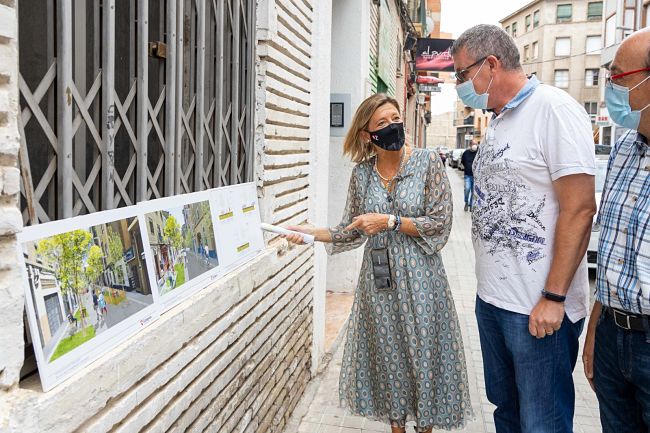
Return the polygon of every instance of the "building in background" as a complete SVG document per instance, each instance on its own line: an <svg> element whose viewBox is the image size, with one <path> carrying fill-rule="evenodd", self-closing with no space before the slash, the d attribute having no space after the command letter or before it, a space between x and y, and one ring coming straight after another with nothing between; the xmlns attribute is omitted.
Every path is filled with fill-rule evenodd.
<svg viewBox="0 0 650 433"><path fill-rule="evenodd" d="M105 270L101 277L101 284L108 287L123 289L127 291L136 291L146 296L151 293L141 241L139 237L140 230L137 217L96 225L89 228L94 244L101 248L103 257ZM154 246L155 240L151 233L149 236Z"/></svg>
<svg viewBox="0 0 650 433"><path fill-rule="evenodd" d="M512 36L519 50L524 71L527 75L535 75L542 82L565 90L583 106L591 118L594 129L597 135L596 121L601 101L600 92L601 83L604 79L600 58L602 43L603 2L586 0L537 0L532 2L501 20L502 27Z"/></svg>
<svg viewBox="0 0 650 433"><path fill-rule="evenodd" d="M55 342L65 333L68 314L75 311L78 305L78 299L75 293L70 291L63 293L60 283L56 276L54 265L48 262L38 255L36 242L29 242L24 244L24 256L29 288L31 292L34 312L39 323L39 329L41 341L44 346L53 348Z"/></svg>
<svg viewBox="0 0 650 433"><path fill-rule="evenodd" d="M168 211L161 211L157 212L152 212L148 214L145 220L149 243L151 248L158 287L162 287L164 279L165 270L172 261L172 252L165 239L164 232L165 221L169 216Z"/></svg>
<svg viewBox="0 0 650 433"><path fill-rule="evenodd" d="M429 131L432 122L431 107L438 93L434 92L424 91L422 86L416 83L417 77L428 76L439 78L446 82L451 79L451 74L447 72L429 72L413 70L413 63L408 63L411 70L409 83L412 96L409 100L409 110L414 112L412 129L416 131L415 143L417 147L438 147L438 145L427 141L431 135ZM408 0L409 16L415 27L417 37L437 39L451 39L453 35L441 31L441 17L442 7L441 0Z"/></svg>
<svg viewBox="0 0 650 433"><path fill-rule="evenodd" d="M455 112L446 112L431 116L431 122L427 127L427 147L435 149L440 147L452 149L456 147L456 129L454 125Z"/></svg>
<svg viewBox="0 0 650 433"><path fill-rule="evenodd" d="M145 256L141 233L140 220L136 217L130 220L127 228L128 234L131 239L130 247L125 252L125 257L129 270L130 286L139 288L139 292L145 295L151 294L149 279L145 263Z"/></svg>
<svg viewBox="0 0 650 433"><path fill-rule="evenodd" d="M453 123L455 130L455 148L468 148L473 140L480 142L482 141L489 122L492 116L490 112L484 110L471 108L465 105L461 100L457 100L456 109L454 113Z"/></svg>
<svg viewBox="0 0 650 433"><path fill-rule="evenodd" d="M210 257L217 258L215 237L208 202L202 202L190 205L184 205L183 212L185 219L185 225L192 237L193 250L201 255L205 254L203 249L207 246Z"/></svg>
<svg viewBox="0 0 650 433"><path fill-rule="evenodd" d="M619 46L623 39L638 29L650 26L650 0L606 0L604 10L602 23L603 47L599 60L601 67L607 69L612 61ZM601 110L598 117L599 135L599 144L613 145L616 141L627 129L615 125L610 119L604 103L604 87L601 86Z"/></svg>

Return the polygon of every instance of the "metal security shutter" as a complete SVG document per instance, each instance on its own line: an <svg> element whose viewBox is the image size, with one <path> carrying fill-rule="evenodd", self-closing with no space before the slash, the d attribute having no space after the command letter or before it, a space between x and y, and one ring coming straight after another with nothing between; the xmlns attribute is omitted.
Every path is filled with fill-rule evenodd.
<svg viewBox="0 0 650 433"><path fill-rule="evenodd" d="M55 334L61 325L63 320L60 308L59 298L57 293L53 293L44 297L44 301L48 323L50 330L50 334L53 335Z"/></svg>
<svg viewBox="0 0 650 433"><path fill-rule="evenodd" d="M81 0L21 0L19 7L20 102L22 109L21 123L24 131L20 155L22 178L22 210L25 224L33 224L133 204L139 201L253 180L253 107L255 44L255 0L107 0L92 2Z"/></svg>

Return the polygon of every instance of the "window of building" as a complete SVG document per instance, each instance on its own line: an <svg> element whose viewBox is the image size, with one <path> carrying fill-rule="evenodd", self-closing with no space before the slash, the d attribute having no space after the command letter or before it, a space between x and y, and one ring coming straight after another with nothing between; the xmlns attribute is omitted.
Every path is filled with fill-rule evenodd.
<svg viewBox="0 0 650 433"><path fill-rule="evenodd" d="M562 4L557 6L556 18L556 22L560 23L563 22L570 22L572 19L572 4Z"/></svg>
<svg viewBox="0 0 650 433"><path fill-rule="evenodd" d="M568 88L569 82L569 71L565 69L561 70L555 70L554 81L556 87L561 88Z"/></svg>
<svg viewBox="0 0 650 433"><path fill-rule="evenodd" d="M533 28L537 28L540 24L540 12L541 11L537 10L533 13Z"/></svg>
<svg viewBox="0 0 650 433"><path fill-rule="evenodd" d="M598 34L593 36L587 36L586 41L586 48L585 50L587 55L600 54L602 46L601 47L602 42L602 38Z"/></svg>
<svg viewBox="0 0 650 433"><path fill-rule="evenodd" d="M505 32L509 34L510 34L510 26L506 26L505 28Z"/></svg>
<svg viewBox="0 0 650 433"><path fill-rule="evenodd" d="M589 115L591 119L592 123L595 123L598 112L598 103L596 102L584 102L584 107L586 111Z"/></svg>
<svg viewBox="0 0 650 433"><path fill-rule="evenodd" d="M533 42L532 47L532 58L534 59L538 59L539 57L539 46L538 42Z"/></svg>
<svg viewBox="0 0 650 433"><path fill-rule="evenodd" d="M523 54L523 58L524 62L528 62L530 59L530 45L525 45L524 48Z"/></svg>
<svg viewBox="0 0 650 433"><path fill-rule="evenodd" d="M608 127L603 127L602 132L602 138L601 143L604 145L611 145L612 131L612 127L610 126L606 126Z"/></svg>
<svg viewBox="0 0 650 433"><path fill-rule="evenodd" d="M531 30L531 15L527 15L525 18L525 31L527 32Z"/></svg>
<svg viewBox="0 0 650 433"><path fill-rule="evenodd" d="M569 56L571 51L571 41L570 37L562 37L560 38L556 38L555 49L555 56L558 57Z"/></svg>
<svg viewBox="0 0 650 433"><path fill-rule="evenodd" d="M517 22L513 22L512 25L512 37L516 37L517 35Z"/></svg>
<svg viewBox="0 0 650 433"><path fill-rule="evenodd" d="M602 0L597 2L592 2L588 3L588 7L587 16L588 21L598 21L602 20L603 12L603 4Z"/></svg>
<svg viewBox="0 0 650 433"><path fill-rule="evenodd" d="M586 69L585 74L585 86L587 87L591 87L598 86L599 82L599 69Z"/></svg>

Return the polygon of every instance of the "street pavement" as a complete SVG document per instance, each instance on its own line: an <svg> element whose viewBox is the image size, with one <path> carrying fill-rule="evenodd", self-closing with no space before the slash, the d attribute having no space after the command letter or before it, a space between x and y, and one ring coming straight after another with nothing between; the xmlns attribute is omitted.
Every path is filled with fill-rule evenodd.
<svg viewBox="0 0 650 433"><path fill-rule="evenodd" d="M126 299L118 304L116 305L108 304L107 307L108 312L106 313L104 318L100 321L100 325L99 329L103 330L111 327L141 310L146 306L147 306L153 301L149 300L148 303L143 302L143 295L136 293L126 292ZM149 299L151 299L151 295L148 295Z"/></svg>
<svg viewBox="0 0 650 433"><path fill-rule="evenodd" d="M492 416L494 406L487 400L478 330L474 312L476 289L476 280L474 274L474 255L471 240L471 221L470 214L463 211L463 180L462 173L455 169L447 168L454 197L454 216L453 229L449 242L443 251L443 259L462 328L472 402L476 417L463 431L470 433L491 433L496 431ZM294 418L289 422L285 432L336 433L391 432L390 428L385 424L350 415L348 411L338 407L338 381L343 351L343 342L335 351L328 367L314 382L315 391L307 392L305 400L296 409ZM598 402L583 374L583 366L579 356L574 375L576 394L576 409L574 421L574 433L600 433L601 429L598 416ZM409 427L406 432L414 432L413 428ZM583 331L580 353L584 339Z"/></svg>
<svg viewBox="0 0 650 433"><path fill-rule="evenodd" d="M186 272L188 280L197 276L211 269L212 269L218 265L218 261L213 258L206 259L205 256L201 256L195 252L191 250L187 252L186 265Z"/></svg>
<svg viewBox="0 0 650 433"><path fill-rule="evenodd" d="M80 294L80 303L85 309L86 313L86 317L79 320L76 325L68 322L67 318L64 318L63 329L58 332L56 338L51 341L44 349L44 355L46 359L50 359L60 342L71 335L80 331L85 327L95 326L95 336L99 335L111 327L136 313L153 302L152 295L146 295L136 292L126 292L126 299L121 302L117 305L113 305L107 302L107 312L103 315L98 315L93 303L92 292Z"/></svg>
<svg viewBox="0 0 650 433"><path fill-rule="evenodd" d="M97 320L97 316L95 314L95 322L96 335L97 335L136 313L152 303L152 295L145 295L135 292L126 292L126 299L116 305L107 303L107 312Z"/></svg>

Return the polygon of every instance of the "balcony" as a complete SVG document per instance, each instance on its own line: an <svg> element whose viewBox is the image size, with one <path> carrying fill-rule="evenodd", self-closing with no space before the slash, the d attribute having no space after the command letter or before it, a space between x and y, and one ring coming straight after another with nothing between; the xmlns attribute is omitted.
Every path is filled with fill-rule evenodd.
<svg viewBox="0 0 650 433"><path fill-rule="evenodd" d="M461 126L473 126L474 124L475 119L473 115L460 119L455 119L454 122L454 126L458 127Z"/></svg>

